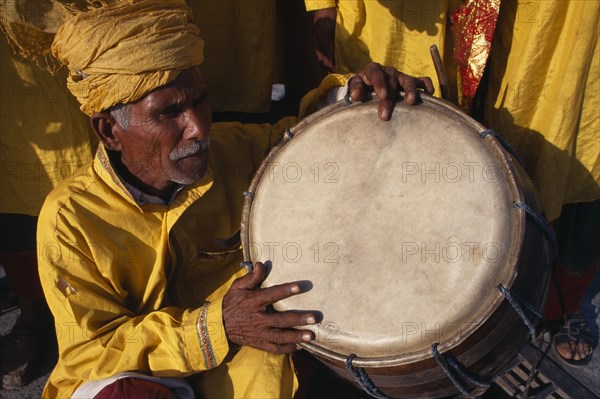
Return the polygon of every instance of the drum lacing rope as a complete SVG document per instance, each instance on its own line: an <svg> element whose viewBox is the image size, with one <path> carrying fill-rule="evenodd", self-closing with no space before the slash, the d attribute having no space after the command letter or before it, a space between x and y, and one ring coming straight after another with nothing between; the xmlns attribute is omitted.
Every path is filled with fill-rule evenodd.
<svg viewBox="0 0 600 399"><path fill-rule="evenodd" d="M529 397L528 391L533 380L541 363L545 358L550 347L550 342L544 349L543 339L539 342L541 337L544 335L546 320L543 315L539 312L530 304L522 299L516 294L500 284L496 287L499 289L528 328L531 336L531 342L537 346L538 350L538 359L533 363L526 382L521 399L525 399ZM527 317L521 306L523 306L538 318L541 322L543 327L541 333L538 334L534 325Z"/></svg>
<svg viewBox="0 0 600 399"><path fill-rule="evenodd" d="M489 135L496 139L502 146L508 152L518 161L521 166L524 166L524 163L514 148L499 134L495 131L491 129L487 129L479 133L480 138L484 138Z"/></svg>
<svg viewBox="0 0 600 399"><path fill-rule="evenodd" d="M433 357L461 395L465 397L471 397L473 396L457 377L455 373L465 381L473 385L483 388L487 390L491 384L490 380L475 374L466 369L455 357L448 353L441 355L438 349L438 343L432 344L431 350Z"/></svg>
<svg viewBox="0 0 600 399"><path fill-rule="evenodd" d="M550 345L548 344L546 348L543 347L543 338L540 343L540 338L544 335L546 320L532 305L518 297L517 295L499 283L497 287L505 297L528 328L531 336L531 341L538 349L538 360L533 364L528 376L523 392L522 399L528 398L530 386L534 378L541 363L545 358ZM542 214L536 211L526 204L520 203L513 203L513 208L522 209L542 230L552 247L552 260L557 256L557 245L555 232ZM534 325L525 314L521 306L523 306L538 318L542 325L542 332L538 334Z"/></svg>
<svg viewBox="0 0 600 399"><path fill-rule="evenodd" d="M468 370L455 358L449 353L441 355L438 350L438 343L433 343L431 350L434 358L447 376L460 393L462 395L467 397L472 396L457 377L455 373L468 383L487 389L490 385L491 381L482 377L472 373ZM501 283L496 286L522 320L529 330L531 337L531 341L535 342L538 335L533 322L528 318L523 309L523 306L545 324L545 319L533 306L505 287ZM531 379L534 371L532 368L532 372Z"/></svg>
<svg viewBox="0 0 600 399"><path fill-rule="evenodd" d="M505 287L501 284L498 284L497 287L507 300L522 320L529 330L531 335L531 341L535 342L538 335L535 327L533 322L531 322L523 310L522 306L523 306L538 318L544 326L546 321L543 315L538 312L533 306L526 301L522 300L517 294L511 291Z"/></svg>
<svg viewBox="0 0 600 399"><path fill-rule="evenodd" d="M543 333L537 334L535 327L531 321L527 318L520 305L521 303L540 320L542 324L542 330L545 330L546 319L532 306L527 302L520 299L517 295L501 285L498 285L498 288L506 298L529 329L531 337L531 342L537 346L539 353L538 361L533 366L530 371L527 382L525 386L523 398L527 398L530 385L537 372L537 369L545 357L548 348L543 349L543 342L539 342L537 338L543 336ZM557 256L557 245L555 232L542 214L536 211L524 203L513 203L513 207L517 209L522 209L542 230L552 247L552 260Z"/></svg>
<svg viewBox="0 0 600 399"><path fill-rule="evenodd" d="M527 215L531 217L536 224L540 227L550 242L553 248L553 258L556 256L557 248L556 236L554 231L548 223L543 215L533 209L525 203L518 202L512 204L513 208L522 209Z"/></svg>
<svg viewBox="0 0 600 399"><path fill-rule="evenodd" d="M529 399L529 390L534 379L537 374L538 369L543 360L545 359L549 350L551 346L551 340L547 342L545 349L543 339L538 348L538 353L537 360L532 363L532 367L529 374L528 378L523 389L523 394L520 399Z"/></svg>
<svg viewBox="0 0 600 399"><path fill-rule="evenodd" d="M377 399L393 399L392 397L388 396L382 392L376 387L367 374L363 369L359 367L355 367L352 363L357 356L351 353L345 361L345 367L352 375L366 393L373 397Z"/></svg>

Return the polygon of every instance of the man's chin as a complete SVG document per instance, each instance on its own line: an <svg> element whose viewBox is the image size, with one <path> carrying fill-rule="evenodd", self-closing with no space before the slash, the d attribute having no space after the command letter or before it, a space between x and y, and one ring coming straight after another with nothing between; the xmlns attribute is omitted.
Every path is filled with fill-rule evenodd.
<svg viewBox="0 0 600 399"><path fill-rule="evenodd" d="M192 185L198 183L203 179L207 172L207 168L202 170L195 171L191 173L181 173L175 178L171 180L177 183L185 185Z"/></svg>
<svg viewBox="0 0 600 399"><path fill-rule="evenodd" d="M175 166L176 174L172 180L173 181L180 184L189 185L200 182L207 172L208 168L208 155L206 152L206 156L193 156L179 160Z"/></svg>
<svg viewBox="0 0 600 399"><path fill-rule="evenodd" d="M186 185L198 183L205 176L208 169L208 163L203 163L195 167L182 169L178 167L178 173L171 180L177 183Z"/></svg>

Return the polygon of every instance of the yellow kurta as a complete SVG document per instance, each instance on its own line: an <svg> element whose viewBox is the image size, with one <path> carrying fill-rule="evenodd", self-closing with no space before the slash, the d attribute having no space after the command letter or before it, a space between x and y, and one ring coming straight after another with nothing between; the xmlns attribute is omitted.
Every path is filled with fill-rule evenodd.
<svg viewBox="0 0 600 399"><path fill-rule="evenodd" d="M292 396L296 383L288 356L247 349L241 352L242 364L254 363L254 368L235 366L234 361L224 364L229 348L222 321L221 300L234 278L246 273L239 267L242 259L239 239L235 238L240 226L243 195L257 167L272 145L296 118L289 118L274 126L242 125L235 123L214 124L212 129L211 170L200 183L180 190L170 205L138 205L115 174L101 145L92 165L79 171L73 179L63 182L49 196L40 214L38 234L40 276L48 303L55 317L59 348L59 361L50 377L44 393L44 398L68 398L82 382L106 378L119 372L136 371L162 377L183 377L221 366L231 369L232 387L222 382L206 385L207 397L222 398L235 390L235 397L283 398ZM258 376L253 373L262 366L266 371Z"/></svg>
<svg viewBox="0 0 600 399"><path fill-rule="evenodd" d="M211 107L214 112L227 111L258 113L270 111L271 89L274 82L278 64L275 56L276 40L276 0L187 0L188 6L192 9L194 22L200 27L202 37L205 41L204 55L207 60L200 68L207 83Z"/></svg>
<svg viewBox="0 0 600 399"><path fill-rule="evenodd" d="M598 44L599 33L600 1L502 1L489 63L490 69L489 89L485 104L485 123L500 132L513 145L525 162L527 171L537 187L544 211L550 221L558 218L562 204L593 201L600 198L600 48Z"/></svg>
<svg viewBox="0 0 600 399"><path fill-rule="evenodd" d="M436 88L436 94L441 92L436 76L429 49L432 44L437 45L447 70L450 86L456 93L456 69L452 61L452 42L447 20L448 14L459 2L451 0L411 1L399 0L389 1L353 0L304 0L307 11L337 7L337 16L335 46L335 62L336 72L341 73L355 72L371 61L386 65L393 66L397 69L412 76L431 76Z"/></svg>
<svg viewBox="0 0 600 399"><path fill-rule="evenodd" d="M34 63L14 54L2 33L0 40L0 85L1 89L0 126L0 163L1 167L0 186L0 212L37 216L47 195L57 183L64 179L73 178L76 171L83 165L91 161L97 141L89 125L89 119L79 111L77 102L66 88L64 72L54 77L37 67Z"/></svg>

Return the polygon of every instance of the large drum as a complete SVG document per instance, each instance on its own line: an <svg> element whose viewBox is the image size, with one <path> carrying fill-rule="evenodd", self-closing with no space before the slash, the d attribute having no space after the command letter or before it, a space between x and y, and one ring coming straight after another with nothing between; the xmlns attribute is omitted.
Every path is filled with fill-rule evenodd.
<svg viewBox="0 0 600 399"><path fill-rule="evenodd" d="M498 137L448 103L425 95L419 105L397 104L390 122L382 122L377 115L378 101L349 104L342 102L328 107L298 123L269 155L255 177L246 198L241 231L246 262L272 260L272 268L264 286L303 280L311 291L276 303L276 310L316 310L322 312L322 322L312 328L317 340L303 346L339 375L377 394L401 398L437 398L472 390L501 371L530 337L532 326L527 304L539 309L544 300L550 272L551 247L529 181L516 160L501 144Z"/></svg>

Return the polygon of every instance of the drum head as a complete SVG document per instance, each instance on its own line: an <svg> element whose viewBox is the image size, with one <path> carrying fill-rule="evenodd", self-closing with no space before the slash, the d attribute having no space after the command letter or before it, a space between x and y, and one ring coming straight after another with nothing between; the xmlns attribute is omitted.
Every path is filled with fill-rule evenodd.
<svg viewBox="0 0 600 399"><path fill-rule="evenodd" d="M460 343L486 319L502 299L496 287L500 283L509 286L514 278L522 231L522 215L511 207L521 194L515 186L507 158L495 140L478 136L482 127L454 108L436 99L425 97L424 103L414 106L396 105L391 122L382 122L377 115L378 101L350 105L337 104L312 116L292 129L295 137L272 153L253 182L254 199L247 201L242 229L247 255L253 262L272 260L272 269L264 285L268 286L294 281L304 281L313 286L309 292L275 303L277 310L317 310L323 313L323 321L312 329L318 338L306 348L321 353L339 354L343 358L352 353L366 360L386 358L402 364L429 356L432 342L439 342L442 350Z"/></svg>

